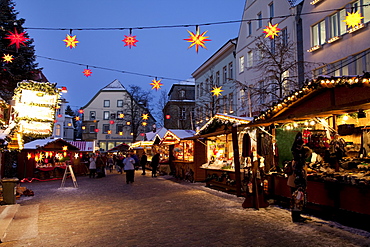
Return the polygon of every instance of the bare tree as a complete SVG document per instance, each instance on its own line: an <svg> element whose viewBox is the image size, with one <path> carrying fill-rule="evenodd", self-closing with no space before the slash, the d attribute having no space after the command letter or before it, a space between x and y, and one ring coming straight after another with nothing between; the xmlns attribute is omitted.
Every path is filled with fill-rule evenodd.
<svg viewBox="0 0 370 247"><path fill-rule="evenodd" d="M157 122L160 126L164 126L164 121L165 117L164 115L164 111L163 111L169 99L167 90L164 90L160 92L160 96L156 105L158 110L155 113L157 117Z"/></svg>

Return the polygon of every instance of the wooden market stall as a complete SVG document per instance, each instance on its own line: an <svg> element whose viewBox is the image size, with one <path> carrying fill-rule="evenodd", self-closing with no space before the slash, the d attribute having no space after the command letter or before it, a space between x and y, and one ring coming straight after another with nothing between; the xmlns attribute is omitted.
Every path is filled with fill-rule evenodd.
<svg viewBox="0 0 370 247"><path fill-rule="evenodd" d="M323 77L312 81L298 91L294 92L262 114L252 123L246 125L252 128L263 128L273 134L276 140L279 156L279 164L278 168L282 166L284 162L288 162L293 158L290 151L296 132L302 132L306 147L307 145L314 153L307 162L309 169L308 175L307 196L308 205L312 208L323 210L332 215L357 214L370 216L370 92L369 73L363 76L349 77ZM275 198L290 198L290 190L287 184L287 176L275 168L271 176L271 192Z"/></svg>
<svg viewBox="0 0 370 247"><path fill-rule="evenodd" d="M204 163L205 159L205 147L203 143L199 141L194 136L196 131L188 130L169 129L166 133L162 139L160 143L160 147L165 151L164 155L164 159L167 160L168 158L168 165L172 174L176 177L180 179L184 179L188 180L192 182L199 181L204 181L205 177L205 172L199 168ZM162 169L166 166L161 164Z"/></svg>
<svg viewBox="0 0 370 247"><path fill-rule="evenodd" d="M82 158L82 154L77 147L62 139L39 139L25 144L18 156L18 178L23 180L24 179L33 180L31 179L44 180L62 178L67 165L72 165L74 170L78 171L81 164L80 159Z"/></svg>

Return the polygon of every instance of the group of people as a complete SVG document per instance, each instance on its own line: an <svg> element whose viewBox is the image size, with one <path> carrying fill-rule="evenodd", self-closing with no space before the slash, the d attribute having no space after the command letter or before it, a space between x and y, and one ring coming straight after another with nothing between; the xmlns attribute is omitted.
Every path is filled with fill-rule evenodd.
<svg viewBox="0 0 370 247"><path fill-rule="evenodd" d="M115 165L116 168L121 175L124 171L126 174L126 183L128 184L134 182L135 169L137 169L140 165L142 169L142 175L146 175L146 167L148 160L146 153L144 152L139 161L139 157L132 151L127 153L126 158L123 154L113 155L109 155L107 156L98 152L90 154L90 155L86 160L88 163L89 174L89 178L96 178L105 177L105 174L107 167L111 173ZM152 177L157 177L157 169L159 165L160 158L160 154L158 153L153 156L151 161L152 173Z"/></svg>

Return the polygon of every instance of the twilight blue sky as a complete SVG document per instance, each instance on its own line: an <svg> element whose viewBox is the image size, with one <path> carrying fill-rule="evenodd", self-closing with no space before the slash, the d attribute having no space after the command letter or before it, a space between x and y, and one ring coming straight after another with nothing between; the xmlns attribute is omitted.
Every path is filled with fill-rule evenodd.
<svg viewBox="0 0 370 247"><path fill-rule="evenodd" d="M198 55L194 48L188 49L189 44L184 39L189 37L187 30L195 32L195 25L210 23L241 20L244 6L246 0L137 0L133 1L123 0L14 0L16 9L19 13L17 17L26 19L24 26L29 36L33 38L38 62L49 81L68 88L68 93L64 95L73 109L84 106L99 90L117 78L126 87L132 84L138 85L147 91L151 89L150 83L152 79L170 78L184 80L190 78L192 73L227 41L238 36L240 22L223 24L200 26L200 32L207 31L207 35L211 41L205 43L207 49L200 48ZM136 47L129 48L124 46L123 40L124 36L129 34L129 27L139 41ZM65 47L64 40L70 29L74 29L72 34L81 42L73 49ZM124 30L74 30L78 28L128 28ZM162 79L163 89L168 90L176 80ZM174 26L175 25L193 25L188 27L146 28L138 30L134 27ZM91 77L85 77L82 73L88 64L93 73ZM31 28L64 28L69 30L41 30ZM151 76L140 76L119 72L115 70L143 74ZM154 99L159 97L160 91L151 90ZM53 59L67 61L68 63L57 61ZM94 66L100 67L105 69L94 68Z"/></svg>

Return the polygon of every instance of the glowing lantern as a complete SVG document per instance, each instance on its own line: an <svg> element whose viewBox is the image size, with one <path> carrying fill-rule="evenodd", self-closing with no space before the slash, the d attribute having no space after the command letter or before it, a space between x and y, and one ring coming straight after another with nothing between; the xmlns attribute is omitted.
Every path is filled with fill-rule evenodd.
<svg viewBox="0 0 370 247"><path fill-rule="evenodd" d="M79 109L78 113L79 112L81 114L85 113L84 112L84 110L83 109Z"/></svg>
<svg viewBox="0 0 370 247"><path fill-rule="evenodd" d="M1 58L3 58L3 62L4 62L8 63L13 61L11 60L15 60L14 59L13 55L9 55L8 53L7 55L3 54L5 55Z"/></svg>
<svg viewBox="0 0 370 247"><path fill-rule="evenodd" d="M163 84L162 85L161 80L153 79L151 84L150 82L150 85L152 85L152 89L154 89L159 90L160 88Z"/></svg>
<svg viewBox="0 0 370 247"><path fill-rule="evenodd" d="M170 119L172 117L170 115L166 115L165 117L166 119Z"/></svg>
<svg viewBox="0 0 370 247"><path fill-rule="evenodd" d="M145 126L147 125L147 122L142 122L142 125Z"/></svg>
<svg viewBox="0 0 370 247"><path fill-rule="evenodd" d="M32 158L32 157L31 153L28 153L27 156L28 160Z"/></svg>
<svg viewBox="0 0 370 247"><path fill-rule="evenodd" d="M98 127L97 129L96 127L95 132L98 133L99 131Z"/></svg>
<svg viewBox="0 0 370 247"><path fill-rule="evenodd" d="M211 91L213 94L213 96L217 96L217 97L221 95L221 92L225 91L223 89L222 91L222 86L218 87L213 87L213 90Z"/></svg>
<svg viewBox="0 0 370 247"><path fill-rule="evenodd" d="M68 126L71 127L72 125L72 123L68 123Z"/></svg>
<svg viewBox="0 0 370 247"><path fill-rule="evenodd" d="M81 127L83 131L84 130L86 129L86 126L83 126Z"/></svg>
<svg viewBox="0 0 370 247"><path fill-rule="evenodd" d="M67 92L67 87L63 86L61 89L62 94L63 93L67 93L68 91Z"/></svg>
<svg viewBox="0 0 370 247"><path fill-rule="evenodd" d="M130 29L130 34L128 36L124 35L125 37L122 41L126 44L123 46L128 46L131 50L132 46L135 46L136 48L136 43L139 42L136 38L136 36L132 36L132 29Z"/></svg>
<svg viewBox="0 0 370 247"><path fill-rule="evenodd" d="M113 131L109 130L108 129L107 134L111 134L112 132Z"/></svg>
<svg viewBox="0 0 370 247"><path fill-rule="evenodd" d="M131 122L127 121L129 122L126 122L127 125L131 125Z"/></svg>
<svg viewBox="0 0 370 247"><path fill-rule="evenodd" d="M79 158L79 154L77 153L75 153L74 156L75 159L78 159Z"/></svg>
<svg viewBox="0 0 370 247"><path fill-rule="evenodd" d="M68 146L63 146L62 149L64 151L68 150Z"/></svg>
<svg viewBox="0 0 370 247"><path fill-rule="evenodd" d="M190 35L188 39L183 39L191 43L188 48L188 49L194 46L195 46L196 52L198 53L199 46L206 49L206 46L204 45L206 41L211 41L210 39L206 39L210 36L203 36L208 32L206 31L201 34L200 33L199 27L197 25L196 29L196 33L195 34L192 32L188 30L187 31Z"/></svg>
<svg viewBox="0 0 370 247"><path fill-rule="evenodd" d="M148 114L142 114L142 119L144 120L148 120L149 118Z"/></svg>
<svg viewBox="0 0 370 247"><path fill-rule="evenodd" d="M120 113L119 116L119 118L124 118L124 114L122 113Z"/></svg>
<svg viewBox="0 0 370 247"><path fill-rule="evenodd" d="M14 29L14 33L7 31L11 34L7 34L5 38L6 39L10 39L11 41L11 43L7 46L12 46L10 45L15 44L17 49L19 49L21 44L25 46L27 46L23 43L29 39L24 36L26 32L23 32L19 34L18 33L16 29Z"/></svg>
<svg viewBox="0 0 370 247"><path fill-rule="evenodd" d="M360 24L361 24L361 20L365 17L362 17L360 13L358 11L354 13L351 13L347 12L347 15L345 20L343 20L349 28L354 27Z"/></svg>
<svg viewBox="0 0 370 247"><path fill-rule="evenodd" d="M280 32L280 28L276 27L278 26L278 24L272 25L270 21L268 24L268 26L264 26L267 28L263 29L263 33L267 33L266 34L265 38L270 37L270 39L274 39L276 35L277 36L278 36L278 32Z"/></svg>
<svg viewBox="0 0 370 247"><path fill-rule="evenodd" d="M145 134L143 133L139 134L142 136L145 136Z"/></svg>
<svg viewBox="0 0 370 247"><path fill-rule="evenodd" d="M76 38L76 35L72 36L68 34L67 34L66 38L63 40L66 44L66 47L69 47L71 49L76 47L79 42Z"/></svg>
<svg viewBox="0 0 370 247"><path fill-rule="evenodd" d="M92 72L91 70L87 68L88 69L84 69L82 73L87 77L91 76Z"/></svg>
<svg viewBox="0 0 370 247"><path fill-rule="evenodd" d="M110 120L110 124L114 124L114 120Z"/></svg>
<svg viewBox="0 0 370 247"><path fill-rule="evenodd" d="M62 114L58 114L58 118L61 118L62 116Z"/></svg>
<svg viewBox="0 0 370 247"><path fill-rule="evenodd" d="M120 130L119 135L121 135L122 137L123 133L122 130L121 132Z"/></svg>
<svg viewBox="0 0 370 247"><path fill-rule="evenodd" d="M80 119L79 115L78 117L77 115L75 118L76 121L79 121Z"/></svg>

